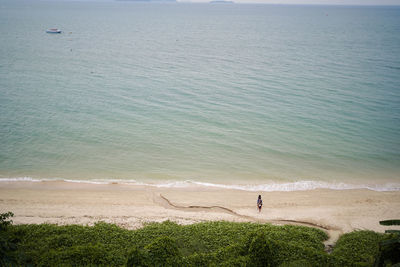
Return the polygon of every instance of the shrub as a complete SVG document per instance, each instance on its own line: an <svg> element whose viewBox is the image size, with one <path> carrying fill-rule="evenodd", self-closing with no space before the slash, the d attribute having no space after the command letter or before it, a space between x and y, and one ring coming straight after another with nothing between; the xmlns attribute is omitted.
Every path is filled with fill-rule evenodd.
<svg viewBox="0 0 400 267"><path fill-rule="evenodd" d="M249 247L249 256L251 264L251 265L256 266L277 266L277 262L274 258L274 254L277 252L273 250L275 246L272 244L272 240L268 239L268 238L264 232L260 232L253 237Z"/></svg>
<svg viewBox="0 0 400 267"><path fill-rule="evenodd" d="M380 252L375 263L375 266L390 266L396 264L400 265L400 238L398 234L390 234L385 237L385 239L380 244Z"/></svg>
<svg viewBox="0 0 400 267"><path fill-rule="evenodd" d="M348 233L341 236L337 242L331 255L340 257L344 260L360 265L372 266L379 253L379 244L383 239L385 235L370 231L353 231L355 232Z"/></svg>
<svg viewBox="0 0 400 267"><path fill-rule="evenodd" d="M181 254L177 246L176 241L169 237L160 237L153 242L149 245L145 247L145 249L150 260L151 266L173 266L177 264L181 261Z"/></svg>
<svg viewBox="0 0 400 267"><path fill-rule="evenodd" d="M390 226L393 225L400 225L400 220L394 219L392 220L385 220L378 222L382 225Z"/></svg>
<svg viewBox="0 0 400 267"><path fill-rule="evenodd" d="M6 212L8 213L4 213L0 214L0 231L5 231L11 225L13 221L10 219L8 219L14 216L15 215L11 212Z"/></svg>
<svg viewBox="0 0 400 267"><path fill-rule="evenodd" d="M147 259L148 261L147 256L144 252L144 251L136 247L132 248L128 255L128 258L126 266L128 267L139 266L145 266L148 264Z"/></svg>
<svg viewBox="0 0 400 267"><path fill-rule="evenodd" d="M337 257L329 255L325 252L312 246L304 246L304 243L300 241L299 243L293 242L286 242L278 240L274 240L269 237L268 232L254 234L249 247L249 257L251 266L319 266L323 267L328 266L346 266L351 265L350 261Z"/></svg>
<svg viewBox="0 0 400 267"><path fill-rule="evenodd" d="M127 266L176 266L182 264L182 256L176 244L176 241L169 237L164 236L158 238L153 242L142 249L135 247L131 250L128 256Z"/></svg>
<svg viewBox="0 0 400 267"><path fill-rule="evenodd" d="M0 266L15 265L18 257L16 252L17 248L18 239L9 231L12 224L12 220L10 218L14 215L11 211L6 213L0 214Z"/></svg>
<svg viewBox="0 0 400 267"><path fill-rule="evenodd" d="M185 262L187 266L205 267L210 265L213 259L212 259L211 255L203 253L198 254L196 252L192 254L185 258Z"/></svg>
<svg viewBox="0 0 400 267"><path fill-rule="evenodd" d="M120 266L125 263L125 259L123 256L122 258L117 255L110 255L106 246L102 244L93 244L95 245L74 246L69 248L63 249L53 249L49 251L42 256L37 264L41 266L86 266L90 265L103 266Z"/></svg>
<svg viewBox="0 0 400 267"><path fill-rule="evenodd" d="M286 262L280 265L279 267L312 267L312 265L306 260L295 260L297 261Z"/></svg>
<svg viewBox="0 0 400 267"><path fill-rule="evenodd" d="M351 266L357 264L362 265L371 262L357 256L353 262L353 254L340 253L346 250L345 243L335 248L333 255L328 255L324 250L322 241L326 239L326 234L320 230L306 227L290 226L275 226L268 224L219 222L208 222L182 226L168 221L163 223L151 223L140 229L132 231L124 229L112 224L99 223L92 227L75 225L63 226L45 224L39 225L11 225L7 226L8 236L20 239L17 250L18 260L18 265L25 266L29 264L47 266L80 266L84 265L131 266L277 266L308 266ZM367 238L356 236L362 246L370 244ZM361 255L370 253L367 249Z"/></svg>
<svg viewBox="0 0 400 267"><path fill-rule="evenodd" d="M375 262L375 266L386 266L394 264L400 265L400 230L386 230L385 233L387 233L384 240L379 244L379 249L380 251L376 261ZM400 220L386 220L378 222L382 225L386 225L388 226L395 225L400 225Z"/></svg>

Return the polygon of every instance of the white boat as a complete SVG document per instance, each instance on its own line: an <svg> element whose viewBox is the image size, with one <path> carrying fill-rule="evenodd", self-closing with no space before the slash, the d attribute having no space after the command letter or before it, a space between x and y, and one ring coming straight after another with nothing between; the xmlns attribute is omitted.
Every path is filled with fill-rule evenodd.
<svg viewBox="0 0 400 267"><path fill-rule="evenodd" d="M56 28L54 28L46 30L46 33L61 33L62 31Z"/></svg>

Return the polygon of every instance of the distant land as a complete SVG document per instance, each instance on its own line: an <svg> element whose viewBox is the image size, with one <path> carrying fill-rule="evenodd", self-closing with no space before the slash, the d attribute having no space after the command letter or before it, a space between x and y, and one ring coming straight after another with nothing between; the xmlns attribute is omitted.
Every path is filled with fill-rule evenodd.
<svg viewBox="0 0 400 267"><path fill-rule="evenodd" d="M232 4L235 2L231 1L219 0L212 0L214 1L210 1L209 3L214 4Z"/></svg>
<svg viewBox="0 0 400 267"><path fill-rule="evenodd" d="M174 0L115 0L117 1L132 2L150 2L154 3L152 2L159 3L165 3L163 2L174 3L178 1Z"/></svg>

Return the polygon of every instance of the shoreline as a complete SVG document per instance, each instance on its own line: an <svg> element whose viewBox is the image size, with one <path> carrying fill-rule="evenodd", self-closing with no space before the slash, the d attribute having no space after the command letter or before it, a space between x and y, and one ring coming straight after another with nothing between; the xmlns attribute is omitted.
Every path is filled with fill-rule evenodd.
<svg viewBox="0 0 400 267"><path fill-rule="evenodd" d="M329 182L321 180L278 181L266 180L268 181L254 180L250 180L250 183L234 183L221 180L217 182L190 180L152 180L145 182L135 180L123 179L89 179L45 178L21 177L0 177L0 183L9 182L30 182L34 183L41 182L60 182L84 184L106 185L111 184L119 184L129 186L145 186L157 188L196 188L203 187L208 188L227 189L257 192L277 192L308 191L317 189L348 190L354 189L352 190L364 189L381 192L387 192L400 191L400 185L397 181L389 180L383 181L380 183L370 183L366 182L362 183L358 182L348 183L341 181L337 181Z"/></svg>
<svg viewBox="0 0 400 267"><path fill-rule="evenodd" d="M255 192L240 190L205 187L171 188L162 188L140 185L71 183L63 181L41 182L0 182L0 213L12 211L14 224L32 224L49 223L63 225L73 224L92 225L99 221L115 224L128 229L137 229L150 222L159 222L170 220L180 224L189 224L198 222L222 220L236 222L249 222L304 225L324 229L329 233L333 243L340 234L357 230L371 230L383 233L385 229L400 229L400 227L386 227L379 225L379 220L400 219L400 191L381 192L364 189L353 189L341 190L321 189L298 191L276 192ZM261 213L257 212L256 201L258 194L262 195L264 205Z"/></svg>

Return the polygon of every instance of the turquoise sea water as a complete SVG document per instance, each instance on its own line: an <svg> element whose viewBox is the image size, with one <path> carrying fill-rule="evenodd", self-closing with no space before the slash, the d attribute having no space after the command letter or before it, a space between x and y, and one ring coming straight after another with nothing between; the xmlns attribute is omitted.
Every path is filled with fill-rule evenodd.
<svg viewBox="0 0 400 267"><path fill-rule="evenodd" d="M25 179L57 179L101 181L116 180L172 186L183 186L190 184L244 186L248 188L279 190L284 187L291 190L319 187L345 188L352 187L367 187L382 190L400 190L400 7L371 7L178 4L117 2L5 1L0 2L0 176L2 180ZM63 34L45 34L46 29L58 27Z"/></svg>

